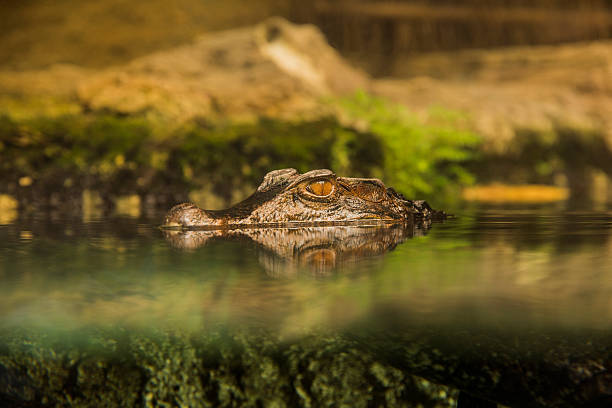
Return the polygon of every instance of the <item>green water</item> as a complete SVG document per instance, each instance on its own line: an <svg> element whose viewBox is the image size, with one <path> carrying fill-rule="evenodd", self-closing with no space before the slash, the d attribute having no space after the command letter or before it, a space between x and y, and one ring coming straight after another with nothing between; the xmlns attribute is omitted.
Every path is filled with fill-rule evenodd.
<svg viewBox="0 0 612 408"><path fill-rule="evenodd" d="M86 343L89 356L108 352L106 343L91 338L117 335L155 336L161 333L202 338L211 333L265 334L286 348L321 334L339 337L383 364L498 401L519 406L564 406L608 403L612 393L608 382L612 352L612 211L570 211L562 208L520 207L511 209L479 208L456 212L456 217L428 228L415 226L341 227L237 231L231 234L204 232L168 235L158 228L161 215L137 218L117 217L89 220L41 214L23 216L0 229L0 320L5 348L0 347L0 393L2 397L2 363L15 354L14 337L36 338L37 347L74 347ZM591 381L589 392L570 388ZM569 387L563 398L553 391Z"/></svg>

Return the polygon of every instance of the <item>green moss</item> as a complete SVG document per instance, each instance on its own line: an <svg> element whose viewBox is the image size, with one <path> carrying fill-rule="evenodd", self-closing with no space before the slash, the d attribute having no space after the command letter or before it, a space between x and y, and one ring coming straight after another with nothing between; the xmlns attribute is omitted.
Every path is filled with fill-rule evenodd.
<svg viewBox="0 0 612 408"><path fill-rule="evenodd" d="M463 123L464 119L459 113L436 108L430 114L427 122L418 118L399 105L393 105L380 98L375 98L364 93L357 93L354 97L338 101L351 122L360 122L371 132L376 135L383 148L384 157L382 165L382 175L385 181L409 197L430 197L442 194L450 188L473 183L473 176L463 167L464 163L474 158L475 148L480 142L479 136L468 130Z"/></svg>
<svg viewBox="0 0 612 408"><path fill-rule="evenodd" d="M471 182L470 175L464 170L463 163L471 157L471 148L477 140L472 134L456 130L449 124L427 125L407 116L402 109L361 94L340 103L353 118L368 122L365 128L344 125L334 116L301 122L267 119L245 123L211 123L201 118L177 125L143 116L117 116L102 112L21 118L0 116L0 179L3 185L2 193L13 194L24 205L39 203L53 204L53 196L63 202L67 196L77 202L83 189L97 190L109 206L117 196L137 194L144 198L143 202L165 206L172 202L185 200L189 191L208 190L222 199L225 205L238 198L235 191L247 192L257 186L265 173L275 168L292 167L304 172L316 168L331 168L344 175L373 177L378 176L410 197L426 198L445 191L449 186ZM32 182L17 183L23 176Z"/></svg>
<svg viewBox="0 0 612 408"><path fill-rule="evenodd" d="M334 155L338 150L333 148L337 140L347 133L354 135L354 143L341 152L349 158L352 164L348 169L359 175L366 174L379 163L380 158L375 155L381 150L378 141L370 135L359 135L344 128L333 118L324 118L315 121L305 122L291 122L263 119L253 124L226 124L214 127L203 126L196 122L188 124L175 132L175 140L181 141L171 155L171 161L179 166L184 179L194 189L207 184L212 186L214 192L229 201L233 191L244 185L257 186L264 174L274 168L294 167L301 171L306 171L316 168L330 168L335 160Z"/></svg>

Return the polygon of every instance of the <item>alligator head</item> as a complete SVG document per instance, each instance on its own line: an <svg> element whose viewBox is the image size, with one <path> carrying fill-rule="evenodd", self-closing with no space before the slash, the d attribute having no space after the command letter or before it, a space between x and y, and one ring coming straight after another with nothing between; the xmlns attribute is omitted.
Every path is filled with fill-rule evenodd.
<svg viewBox="0 0 612 408"><path fill-rule="evenodd" d="M337 177L332 171L325 169L315 170L302 174L294 169L282 169L269 172L255 192L245 200L226 210L204 210L191 203L186 203L175 206L166 215L163 227L173 228L207 227L220 227L238 225L334 224L361 221L412 221L416 219L425 220L446 217L443 212L434 210L424 201L416 201L408 200L391 188L387 188L379 179Z"/></svg>

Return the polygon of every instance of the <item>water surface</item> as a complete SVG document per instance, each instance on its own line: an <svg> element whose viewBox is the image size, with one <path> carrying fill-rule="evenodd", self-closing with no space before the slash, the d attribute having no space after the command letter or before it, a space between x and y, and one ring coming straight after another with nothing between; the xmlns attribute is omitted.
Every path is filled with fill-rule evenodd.
<svg viewBox="0 0 612 408"><path fill-rule="evenodd" d="M5 332L25 329L40 333L66 333L73 338L86 335L93 328L140 332L169 329L174 332L201 333L222 327L228 330L266 330L290 342L312 333L333 331L348 336L385 360L430 379L470 390L490 389L503 402L514 401L512 393L537 393L545 403L557 397L547 387L572 387L597 377L581 401L600 396L597 405L610 396L604 382L610 378L612 315L612 216L611 211L572 211L556 208L519 207L514 209L484 208L458 211L455 218L428 226L407 226L287 228L166 233L158 228L162 215L146 218L112 217L90 220L34 214L0 227L0 325ZM515 384L518 373L532 372L537 379L525 380L521 387ZM484 366L488 381L476 380Z"/></svg>
<svg viewBox="0 0 612 408"><path fill-rule="evenodd" d="M486 209L464 213L430 228L348 227L261 230L227 236L196 232L202 236L166 235L158 228L160 218L111 217L84 222L76 218L52 218L42 214L0 226L0 316L2 324L33 325L48 329L67 327L75 329L87 324L138 326L169 325L205 328L209 322L271 325L283 331L295 333L319 325L346 325L376 316L375 310L390 305L400 309L407 321L486 327L490 325L523 328L610 329L612 318L612 213L555 211L522 208L510 210Z"/></svg>

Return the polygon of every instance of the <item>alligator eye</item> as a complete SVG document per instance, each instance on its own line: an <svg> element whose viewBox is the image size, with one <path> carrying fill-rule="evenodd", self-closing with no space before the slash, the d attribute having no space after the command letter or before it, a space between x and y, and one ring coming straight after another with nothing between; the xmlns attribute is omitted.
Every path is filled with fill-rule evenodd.
<svg viewBox="0 0 612 408"><path fill-rule="evenodd" d="M306 188L309 192L317 196L323 197L327 196L331 193L333 189L333 185L330 181L324 180L316 181L309 184Z"/></svg>

